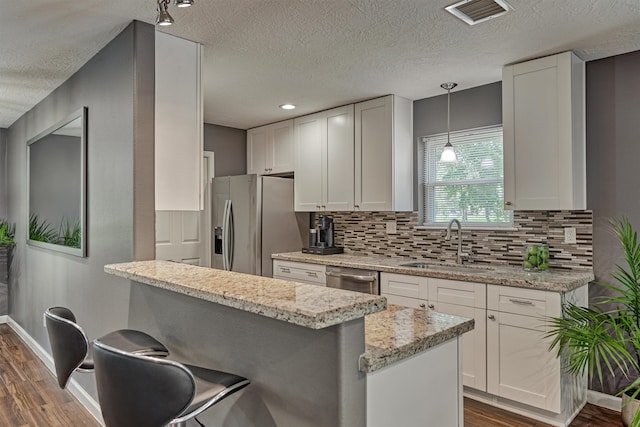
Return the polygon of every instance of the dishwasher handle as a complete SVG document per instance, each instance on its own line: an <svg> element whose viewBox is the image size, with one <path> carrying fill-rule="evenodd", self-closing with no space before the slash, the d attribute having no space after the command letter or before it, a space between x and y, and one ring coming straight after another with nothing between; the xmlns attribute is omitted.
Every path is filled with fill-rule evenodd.
<svg viewBox="0 0 640 427"><path fill-rule="evenodd" d="M343 273L338 273L327 271L325 276L336 277L340 277L351 280L361 282L374 282L378 281L376 276L362 275L347 274Z"/></svg>

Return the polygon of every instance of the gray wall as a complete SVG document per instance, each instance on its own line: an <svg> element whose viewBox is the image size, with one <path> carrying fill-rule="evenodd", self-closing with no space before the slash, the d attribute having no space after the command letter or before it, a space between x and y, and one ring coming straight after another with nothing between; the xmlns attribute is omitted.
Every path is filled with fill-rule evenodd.
<svg viewBox="0 0 640 427"><path fill-rule="evenodd" d="M455 131L493 125L502 124L502 104L501 81L461 91L454 89L451 93L451 130ZM447 96L445 90L443 95L414 101L413 108L413 135L416 140L423 136L447 132Z"/></svg>
<svg viewBox="0 0 640 427"><path fill-rule="evenodd" d="M246 131L244 130L217 125L211 124L204 124L204 151L214 151L214 170L215 176L241 175L246 173Z"/></svg>
<svg viewBox="0 0 640 427"><path fill-rule="evenodd" d="M608 220L613 218L618 219L623 215L628 217L636 230L640 230L640 189L638 185L637 168L640 157L640 66L640 51L630 53L587 63L586 69L587 159L587 208L593 210L593 229L594 272L597 281L614 282L609 273L613 270L616 263L625 264L619 244L608 228ZM616 380L608 378L604 386L595 383L592 388L615 395L624 380L620 377ZM599 296L611 292L596 285L590 285L590 301L595 301Z"/></svg>
<svg viewBox="0 0 640 427"><path fill-rule="evenodd" d="M7 149L6 142L6 129L0 127L0 218L6 218L7 214L7 196L6 192L7 188L7 170L6 153Z"/></svg>
<svg viewBox="0 0 640 427"><path fill-rule="evenodd" d="M71 308L90 337L96 337L115 329L126 327L128 323L130 286L128 282L105 274L102 269L105 264L132 260L135 252L154 253L154 234L134 240L134 223L141 218L153 218L153 185L148 186L149 174L153 172L153 149L147 146L153 143L153 102L154 70L153 57L144 52L154 52L154 26L135 21L69 79L12 125L7 131L8 217L17 224L17 245L10 278L9 315L48 351L49 345L42 319L42 312L51 305L63 305ZM27 200L26 141L83 106L88 106L87 170L88 258L80 258L26 245L28 222ZM77 380L96 398L92 375L76 375ZM146 115L136 111L146 105Z"/></svg>

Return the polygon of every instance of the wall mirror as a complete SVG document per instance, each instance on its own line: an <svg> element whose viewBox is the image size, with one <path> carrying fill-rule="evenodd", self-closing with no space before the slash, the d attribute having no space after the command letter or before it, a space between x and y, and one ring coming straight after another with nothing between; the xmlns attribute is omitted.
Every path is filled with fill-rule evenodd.
<svg viewBox="0 0 640 427"><path fill-rule="evenodd" d="M86 161L87 127L87 108L84 107L27 141L28 153L28 179L29 227L27 239L29 245L44 248L82 257L86 256Z"/></svg>

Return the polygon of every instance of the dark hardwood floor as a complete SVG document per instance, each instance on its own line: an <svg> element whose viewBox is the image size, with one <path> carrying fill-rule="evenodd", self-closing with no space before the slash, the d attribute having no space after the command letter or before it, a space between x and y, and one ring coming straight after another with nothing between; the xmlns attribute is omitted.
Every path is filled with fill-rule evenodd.
<svg viewBox="0 0 640 427"><path fill-rule="evenodd" d="M551 427L550 425L515 414L475 401L471 399L465 398L464 402L465 410L464 414L465 420L465 427ZM587 404L584 408L571 424L571 427L622 427L619 413L598 406Z"/></svg>
<svg viewBox="0 0 640 427"><path fill-rule="evenodd" d="M13 330L7 324L0 324L0 426L15 427L99 427L100 425L88 412L68 391L59 389L55 378L35 354L30 350Z"/></svg>
<svg viewBox="0 0 640 427"><path fill-rule="evenodd" d="M99 424L77 400L67 390L60 390L53 375L7 324L0 324L0 427L99 427ZM465 399L465 427L549 427L546 424L504 411L469 399ZM588 404L571 425L571 427L622 427L619 413Z"/></svg>

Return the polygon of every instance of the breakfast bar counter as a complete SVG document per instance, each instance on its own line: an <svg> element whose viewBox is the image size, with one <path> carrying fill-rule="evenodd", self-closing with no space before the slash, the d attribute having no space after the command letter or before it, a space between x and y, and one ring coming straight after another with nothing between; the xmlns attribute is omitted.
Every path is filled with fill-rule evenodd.
<svg viewBox="0 0 640 427"><path fill-rule="evenodd" d="M216 410L203 414L203 421L226 426L276 426L280 425L366 427L383 426L390 421L384 417L390 413L416 419L423 417L425 411L438 412L444 426L462 426L462 391L460 365L461 334L473 328L473 320L424 310L418 310L387 304L384 297L163 261L143 261L105 266L105 272L131 280L129 327L150 333L166 344L177 360L236 373L251 379L251 387L217 405ZM433 396L430 402L410 408L403 407L409 400L401 398L402 392Z"/></svg>
<svg viewBox="0 0 640 427"><path fill-rule="evenodd" d="M144 261L109 265L105 265L105 272L135 281L267 317L313 329L319 329L353 320L386 308L386 298L375 295L370 295L295 283L276 279L166 261Z"/></svg>

